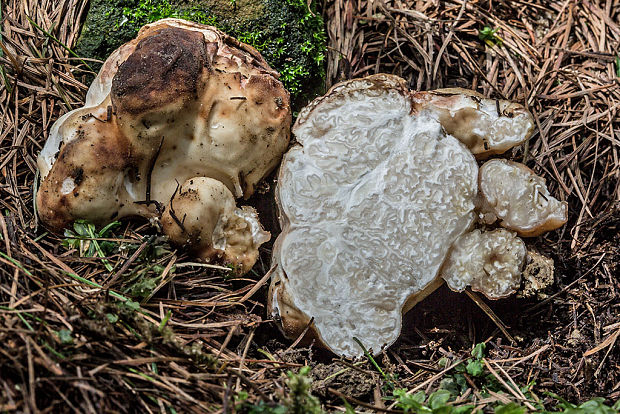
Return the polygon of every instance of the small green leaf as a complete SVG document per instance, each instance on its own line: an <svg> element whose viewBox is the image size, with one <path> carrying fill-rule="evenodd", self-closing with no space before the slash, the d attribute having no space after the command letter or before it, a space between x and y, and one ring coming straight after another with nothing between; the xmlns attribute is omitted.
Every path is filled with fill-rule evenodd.
<svg viewBox="0 0 620 414"><path fill-rule="evenodd" d="M488 46L493 46L496 44L502 45L502 39L497 36L496 33L500 28L493 29L487 25L483 29L479 30L479 39L485 42Z"/></svg>
<svg viewBox="0 0 620 414"><path fill-rule="evenodd" d="M472 356L477 359L480 359L484 357L485 349L486 349L486 345L484 342L477 344L472 351Z"/></svg>
<svg viewBox="0 0 620 414"><path fill-rule="evenodd" d="M615 60L616 70L616 76L620 78L620 56L617 55Z"/></svg>
<svg viewBox="0 0 620 414"><path fill-rule="evenodd" d="M455 380L454 376L448 376L444 378L443 378L440 383L440 389L443 389L449 392L453 395L458 396L461 392L461 390L459 386Z"/></svg>
<svg viewBox="0 0 620 414"><path fill-rule="evenodd" d="M396 406L402 409L406 412L430 412L430 411L426 406L425 408L423 404L426 398L426 394L422 391L412 395L407 393L407 389L399 388L393 391L393 395L396 401Z"/></svg>
<svg viewBox="0 0 620 414"><path fill-rule="evenodd" d="M76 220L74 224L74 229L77 235L85 237L88 237L95 232L95 226L91 223L85 220Z"/></svg>
<svg viewBox="0 0 620 414"><path fill-rule="evenodd" d="M420 391L418 392L412 396L413 399L421 404L426 400L426 395L424 391Z"/></svg>
<svg viewBox="0 0 620 414"><path fill-rule="evenodd" d="M455 374L454 377L457 384L461 389L461 392L464 392L469 388L466 380L463 374Z"/></svg>
<svg viewBox="0 0 620 414"><path fill-rule="evenodd" d="M107 320L112 324L115 324L119 319L118 315L111 313L107 313L106 316Z"/></svg>
<svg viewBox="0 0 620 414"><path fill-rule="evenodd" d="M465 406L455 407L452 413L450 414L470 414L473 410L475 406L473 405L463 405Z"/></svg>
<svg viewBox="0 0 620 414"><path fill-rule="evenodd" d="M429 396L428 401L428 405L434 410L439 408L445 406L448 401L450 400L451 396L450 392L446 390L439 390L434 392Z"/></svg>
<svg viewBox="0 0 620 414"><path fill-rule="evenodd" d="M478 360L470 360L467 365L466 368L467 373L471 375L472 376L477 377L483 374L484 370L484 367L482 362Z"/></svg>
<svg viewBox="0 0 620 414"><path fill-rule="evenodd" d="M600 397L596 397L592 399L579 405L576 411L580 414L617 414L618 411L611 407L605 406L605 398Z"/></svg>
<svg viewBox="0 0 620 414"><path fill-rule="evenodd" d="M246 401L249 397L249 393L248 395L247 391L241 390L243 391L239 391L235 397L235 401L237 402L241 402Z"/></svg>
<svg viewBox="0 0 620 414"><path fill-rule="evenodd" d="M73 341L72 334L70 330L66 329L62 329L57 332L58 337L61 341L62 344L71 344Z"/></svg>
<svg viewBox="0 0 620 414"><path fill-rule="evenodd" d="M80 244L80 240L75 238L77 235L72 231L68 229L65 229L64 234L65 238L62 242L62 246L66 248L72 248L79 249Z"/></svg>
<svg viewBox="0 0 620 414"><path fill-rule="evenodd" d="M526 414L526 408L519 405L513 402L510 402L509 404L497 406L494 410L495 414Z"/></svg>

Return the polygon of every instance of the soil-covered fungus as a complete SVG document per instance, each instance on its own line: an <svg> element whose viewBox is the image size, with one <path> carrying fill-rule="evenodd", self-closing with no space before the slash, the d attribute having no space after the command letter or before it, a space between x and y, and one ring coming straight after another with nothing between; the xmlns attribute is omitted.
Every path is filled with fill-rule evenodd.
<svg viewBox="0 0 620 414"><path fill-rule="evenodd" d="M440 285L442 272L452 288L460 291L469 285L494 299L512 293L518 284L525 255L525 244L507 229L470 233L477 224L478 164L473 154L484 155L503 151L525 140L531 134L533 122L530 114L520 105L489 100L467 91L409 92L403 79L389 75L376 75L339 84L302 111L293 129L299 143L286 154L280 169L277 195L282 231L274 246L273 261L277 265L270 289L269 307L274 316L281 319L283 332L290 337L296 337L309 325L309 335L336 353L354 357L362 352L354 337L376 353L396 340L400 332L402 314Z"/></svg>
<svg viewBox="0 0 620 414"><path fill-rule="evenodd" d="M278 163L289 142L291 116L288 93L277 79L278 75L254 49L213 28L176 19L166 19L144 27L136 39L122 46L108 58L89 90L84 107L63 115L51 129L50 136L37 161L43 181L37 195L38 213L44 223L54 230L62 229L79 217L101 225L115 218L134 215L157 219L165 211L163 228L175 241L189 245L208 261L220 257L246 271L256 260L258 246L266 240L254 211L249 208L235 210L234 198L250 197L258 184Z"/></svg>

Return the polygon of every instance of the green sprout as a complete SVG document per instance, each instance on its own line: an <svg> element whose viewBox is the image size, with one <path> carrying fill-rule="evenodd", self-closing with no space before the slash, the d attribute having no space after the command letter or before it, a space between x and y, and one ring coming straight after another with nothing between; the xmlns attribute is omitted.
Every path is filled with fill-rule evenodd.
<svg viewBox="0 0 620 414"><path fill-rule="evenodd" d="M95 225L86 220L76 220L73 226L73 230L65 229L64 234L65 238L62 243L64 247L77 249L81 257L98 257L102 258L102 263L110 273L113 269L112 265L104 258L116 247L115 243L107 241L99 241L96 239L106 238L111 231L122 223L115 221L107 225L97 232Z"/></svg>
<svg viewBox="0 0 620 414"><path fill-rule="evenodd" d="M478 35L479 39L485 42L488 46L492 47L496 45L502 46L503 40L496 34L500 28L491 29L493 28L486 26L480 30Z"/></svg>

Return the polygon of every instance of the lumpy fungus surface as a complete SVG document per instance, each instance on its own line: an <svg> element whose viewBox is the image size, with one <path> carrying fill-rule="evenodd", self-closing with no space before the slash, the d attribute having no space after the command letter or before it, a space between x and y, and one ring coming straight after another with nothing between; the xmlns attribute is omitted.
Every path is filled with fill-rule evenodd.
<svg viewBox="0 0 620 414"><path fill-rule="evenodd" d="M38 215L48 227L58 231L77 219L86 219L100 225L117 218L136 215L151 219L162 219L163 229L177 244L184 245L205 260L231 263L242 273L250 269L257 259L259 246L270 238L260 225L256 212L248 206L237 210L234 199L251 197L258 182L276 167L289 143L291 115L288 93L279 81L277 72L273 71L256 50L211 27L176 19L165 19L141 28L137 38L116 50L107 60L89 89L84 106L61 116L51 129L49 138L39 156L38 164L43 180L37 195Z"/></svg>
<svg viewBox="0 0 620 414"><path fill-rule="evenodd" d="M354 356L363 352L353 338L358 338L376 353L396 340L400 333L402 314L440 285L442 275L452 289L462 290L468 285L491 298L505 297L517 288L525 256L525 245L511 230L482 230L480 205L495 205L521 197L527 200L531 177L517 176L512 181L513 190L493 193L497 199L487 200L488 193L480 193L478 160L502 152L528 139L533 129L533 118L522 106L509 102L486 99L471 91L447 90L410 93L403 79L390 75L376 75L341 83L302 110L293 129L298 142L285 156L281 166L276 194L282 231L274 246L273 261L276 266L270 289L269 307L275 318L279 319L286 336L297 337L309 326L309 335L339 355ZM545 209L539 202L531 201L529 209Z"/></svg>

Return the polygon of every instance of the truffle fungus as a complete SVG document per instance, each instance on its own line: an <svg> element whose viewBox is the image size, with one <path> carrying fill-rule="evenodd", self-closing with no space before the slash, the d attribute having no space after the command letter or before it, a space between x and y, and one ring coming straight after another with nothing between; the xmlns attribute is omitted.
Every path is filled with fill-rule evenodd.
<svg viewBox="0 0 620 414"><path fill-rule="evenodd" d="M413 94L413 108L423 114L427 114L440 122L446 132L463 142L477 158L485 158L494 154L500 154L528 139L533 132L534 124L532 116L522 105L504 100L489 99L474 91L458 88L451 88Z"/></svg>
<svg viewBox="0 0 620 414"><path fill-rule="evenodd" d="M255 261L258 246L266 240L253 210L234 208L234 198L251 196L256 186L278 163L289 142L291 116L288 93L277 79L278 73L272 70L256 50L211 27L175 19L165 19L143 27L136 39L122 46L109 57L89 89L84 106L62 116L54 125L37 161L43 181L37 195L38 213L43 222L53 230L60 230L79 218L102 224L116 218L135 215L158 219L164 210L164 230L177 242L189 245L207 260L221 257L247 271ZM173 220L172 200L178 208L177 220ZM198 226L193 221L198 218L205 221Z"/></svg>
<svg viewBox="0 0 620 414"><path fill-rule="evenodd" d="M234 196L226 186L219 181L211 178L198 177L186 181L174 195L166 207L161 220L164 233L168 235L171 241L179 245L185 245L199 257L237 264L239 273L246 273L257 260L259 246L270 239L270 234L262 229L255 210L247 206L236 208Z"/></svg>
<svg viewBox="0 0 620 414"><path fill-rule="evenodd" d="M491 299L497 299L508 296L516 291L520 284L521 278L521 272L526 255L526 248L524 242L513 233L504 229L498 229L488 232L483 232L477 229L463 235L455 242L449 255L441 271L441 275L451 289L455 291L462 291L468 286Z"/></svg>
<svg viewBox="0 0 620 414"><path fill-rule="evenodd" d="M479 171L480 191L482 199L481 211L485 221L491 223L498 219L501 220L501 225L517 232L520 236L529 237L535 236L562 226L567 220L567 203L558 201L549 192L543 178L538 176L530 169L522 164L502 159L494 159L483 164Z"/></svg>
<svg viewBox="0 0 620 414"><path fill-rule="evenodd" d="M289 150L282 161L276 194L282 232L274 244L273 261L276 266L270 289L269 310L280 321L284 334L294 339L309 327L307 338L314 338L337 354L358 356L362 351L353 338L357 337L375 353L394 342L400 333L402 314L440 285L442 268L451 288L461 290L469 285L493 298L505 296L517 288L525 255L524 243L508 230L469 233L476 224L478 192L478 165L474 155L485 156L504 151L530 137L533 124L531 115L520 105L484 99L471 91L409 92L403 79L390 75L375 75L339 84L302 110L293 129L299 144ZM469 247L476 251L474 263L466 263Z"/></svg>

